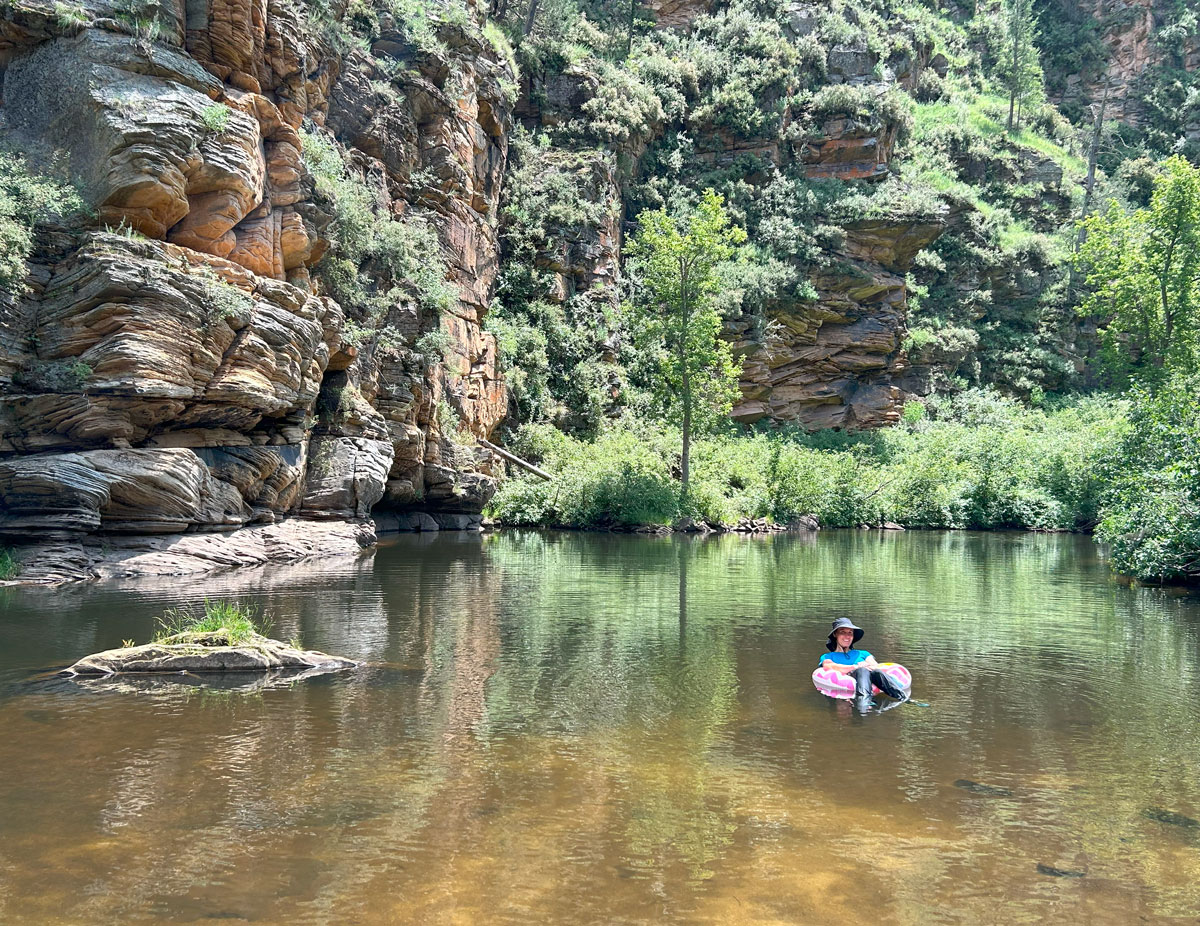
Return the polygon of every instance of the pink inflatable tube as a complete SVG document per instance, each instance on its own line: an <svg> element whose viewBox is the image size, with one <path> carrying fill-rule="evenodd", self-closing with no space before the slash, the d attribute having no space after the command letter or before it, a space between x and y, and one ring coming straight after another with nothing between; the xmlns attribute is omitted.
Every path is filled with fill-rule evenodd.
<svg viewBox="0 0 1200 926"><path fill-rule="evenodd" d="M819 692L833 698L844 699L853 699L855 692L855 682L851 676L820 667L813 672L812 679ZM880 663L878 669L890 677L907 692L911 689L912 678L908 670L902 665L895 663ZM879 694L880 690L872 685L873 694Z"/></svg>

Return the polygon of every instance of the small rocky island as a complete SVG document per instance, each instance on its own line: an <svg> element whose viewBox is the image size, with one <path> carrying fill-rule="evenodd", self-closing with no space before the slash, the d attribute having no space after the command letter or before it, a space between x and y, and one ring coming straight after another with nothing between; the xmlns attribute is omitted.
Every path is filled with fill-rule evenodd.
<svg viewBox="0 0 1200 926"><path fill-rule="evenodd" d="M205 602L204 614L198 616L186 611L168 611L159 621L162 629L152 642L142 645L129 645L87 656L63 671L66 676L104 676L133 673L264 672L279 670L336 670L354 668L359 664L352 660L302 648L298 639L287 643L269 638L259 631L265 627L256 621L255 615L235 604Z"/></svg>

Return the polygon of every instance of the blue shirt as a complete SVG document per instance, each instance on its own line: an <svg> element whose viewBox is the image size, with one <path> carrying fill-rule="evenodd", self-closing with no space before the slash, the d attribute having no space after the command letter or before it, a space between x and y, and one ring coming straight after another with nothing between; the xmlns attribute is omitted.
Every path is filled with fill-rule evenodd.
<svg viewBox="0 0 1200 926"><path fill-rule="evenodd" d="M840 665L855 665L867 659L871 655L868 651L852 649L845 653L835 651L827 653L821 656L819 660L819 665L828 660Z"/></svg>

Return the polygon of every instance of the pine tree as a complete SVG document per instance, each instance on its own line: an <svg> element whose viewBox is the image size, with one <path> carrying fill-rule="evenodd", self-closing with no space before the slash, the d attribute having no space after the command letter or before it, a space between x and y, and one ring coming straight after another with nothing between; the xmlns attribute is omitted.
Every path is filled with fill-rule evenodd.
<svg viewBox="0 0 1200 926"><path fill-rule="evenodd" d="M1037 32L1034 22L1032 0L1004 0L1002 16L1004 20L1004 44L1000 57L1000 77L1009 95L1010 104L1007 129L1010 134L1020 124L1021 109L1026 105L1040 101L1044 91L1043 76L1036 44Z"/></svg>

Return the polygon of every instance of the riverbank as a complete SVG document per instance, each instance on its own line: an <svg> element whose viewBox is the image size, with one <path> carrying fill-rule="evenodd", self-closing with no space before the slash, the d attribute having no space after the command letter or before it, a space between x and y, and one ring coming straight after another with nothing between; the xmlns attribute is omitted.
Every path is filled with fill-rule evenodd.
<svg viewBox="0 0 1200 926"><path fill-rule="evenodd" d="M693 443L691 483L683 494L677 469L680 453L678 431L661 422L623 420L591 441L575 439L546 426L528 426L515 433L509 447L555 474L552 483L519 474L504 483L486 511L505 525L598 529L693 522L724 528L750 519L781 526L810 515L823 527L898 526L903 528L1095 532L1097 539L1110 545L1114 570L1145 582L1190 584L1200 581L1200 417L1197 378L1180 377L1152 392L1135 390L1127 397L1093 396L1036 409L988 392L968 391L951 398L909 404L903 425L877 431L808 433L797 429L728 430L709 434Z"/></svg>
<svg viewBox="0 0 1200 926"><path fill-rule="evenodd" d="M526 426L513 435L508 446L553 473L549 481L518 472L511 474L484 512L375 512L356 521L291 519L232 530L140 535L104 532L14 548L22 582L53 582L122 576L190 574L237 566L290 563L317 556L356 554L376 544L378 533L527 527L662 533L674 531L751 533L828 528L1020 530L1092 533L1110 548L1113 570L1150 584L1200 583L1200 405L1189 379L1150 394L1134 392L1130 399L1090 398L1049 409L1033 409L988 393L971 392L910 409L907 422L897 428L868 432L730 429L695 441L691 484L685 497L678 481L679 438L669 426L626 418L591 441L577 440L547 426Z"/></svg>

